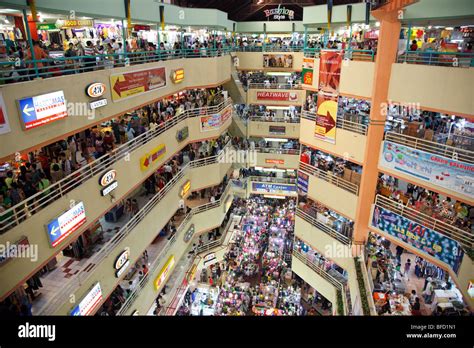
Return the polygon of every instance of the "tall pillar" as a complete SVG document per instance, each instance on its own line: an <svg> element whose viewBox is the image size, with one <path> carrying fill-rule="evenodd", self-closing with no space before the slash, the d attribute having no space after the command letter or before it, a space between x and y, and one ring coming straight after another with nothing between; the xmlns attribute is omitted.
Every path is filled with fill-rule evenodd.
<svg viewBox="0 0 474 348"><path fill-rule="evenodd" d="M371 206L374 202L378 177L378 169L379 155L384 135L384 127L386 119L385 112L381 112L387 108L388 94L392 65L396 60L401 23L398 19L398 11L404 7L409 5L414 2L411 0L394 0L389 3L378 10L372 11L372 15L380 21L380 29L377 50L371 99L370 123L368 130L364 159L363 169L359 191L359 195L354 228L354 244L362 244L367 240L368 234L368 228L371 210Z"/></svg>

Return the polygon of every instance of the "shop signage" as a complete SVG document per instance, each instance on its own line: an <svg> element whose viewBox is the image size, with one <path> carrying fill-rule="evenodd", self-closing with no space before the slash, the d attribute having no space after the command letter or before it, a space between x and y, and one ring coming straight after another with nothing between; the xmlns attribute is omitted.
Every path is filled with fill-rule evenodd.
<svg viewBox="0 0 474 348"><path fill-rule="evenodd" d="M283 184L263 183L253 182L252 185L252 191L255 192L263 194L269 194L290 195L295 195L297 190L296 185L288 184Z"/></svg>
<svg viewBox="0 0 474 348"><path fill-rule="evenodd" d="M186 244L191 239L195 232L195 226L196 225L192 224L191 225L187 231L186 232L183 239Z"/></svg>
<svg viewBox="0 0 474 348"><path fill-rule="evenodd" d="M273 19L274 20L294 20L295 14L293 10L285 8L285 7L278 6L277 8L268 9L264 10L264 13L267 20Z"/></svg>
<svg viewBox="0 0 474 348"><path fill-rule="evenodd" d="M469 281L468 289L467 291L470 297L473 298L474 298L474 279Z"/></svg>
<svg viewBox="0 0 474 348"><path fill-rule="evenodd" d="M112 183L115 179L117 174L116 172L117 171L112 169L106 172L101 176L99 180L99 184L103 187L104 187Z"/></svg>
<svg viewBox="0 0 474 348"><path fill-rule="evenodd" d="M189 193L191 186L191 181L189 180L188 179L182 187L181 186L180 197L183 198Z"/></svg>
<svg viewBox="0 0 474 348"><path fill-rule="evenodd" d="M0 135L9 133L11 131L8 118L6 106L4 101L2 92L0 90Z"/></svg>
<svg viewBox="0 0 474 348"><path fill-rule="evenodd" d="M286 132L286 127L284 126L269 126L269 132L270 134L279 135L284 135Z"/></svg>
<svg viewBox="0 0 474 348"><path fill-rule="evenodd" d="M341 69L343 55L343 51L333 50L321 50L320 55L319 78L319 89L327 93L338 94L339 88Z"/></svg>
<svg viewBox="0 0 474 348"><path fill-rule="evenodd" d="M55 26L62 29L71 28L94 27L94 23L93 20L83 20L69 19L65 20L59 19L56 22Z"/></svg>
<svg viewBox="0 0 474 348"><path fill-rule="evenodd" d="M219 128L230 118L231 118L232 112L232 107L230 106L224 109L221 113L210 115L204 116L200 116L200 124L201 132L203 132L215 130Z"/></svg>
<svg viewBox="0 0 474 348"><path fill-rule="evenodd" d="M263 54L263 67L266 68L285 68L289 69L293 68L293 55L291 54Z"/></svg>
<svg viewBox="0 0 474 348"><path fill-rule="evenodd" d="M147 25L134 25L134 31L150 31L151 29L151 27Z"/></svg>
<svg viewBox="0 0 474 348"><path fill-rule="evenodd" d="M18 100L18 104L22 123L25 130L27 130L50 123L68 116L66 102L63 91L58 91L50 93L22 99Z"/></svg>
<svg viewBox="0 0 474 348"><path fill-rule="evenodd" d="M189 134L189 130L188 126L185 126L185 127L177 131L176 138L178 142L182 142L184 140L188 138Z"/></svg>
<svg viewBox="0 0 474 348"><path fill-rule="evenodd" d="M53 23L49 23L45 24L37 24L37 30L56 30L59 28Z"/></svg>
<svg viewBox="0 0 474 348"><path fill-rule="evenodd" d="M435 231L379 206L375 206L373 214L372 226L408 244L448 265L457 273L463 257L463 251L458 242L447 237Z"/></svg>
<svg viewBox="0 0 474 348"><path fill-rule="evenodd" d="M302 79L302 84L309 86L313 86L314 70L314 58L303 58Z"/></svg>
<svg viewBox="0 0 474 348"><path fill-rule="evenodd" d="M173 255L169 257L169 258L162 269L157 277L154 282L155 290L158 290L165 280L172 268L175 263L175 259Z"/></svg>
<svg viewBox="0 0 474 348"><path fill-rule="evenodd" d="M282 101L290 101L294 102L298 100L298 94L295 92L277 92L261 91L257 91L257 100L261 100Z"/></svg>
<svg viewBox="0 0 474 348"><path fill-rule="evenodd" d="M298 171L298 175L297 182L298 192L302 194L307 194L308 192L309 175L306 174L300 171Z"/></svg>
<svg viewBox="0 0 474 348"><path fill-rule="evenodd" d="M277 164L282 165L284 164L284 160L282 159L265 159L265 163L270 164Z"/></svg>
<svg viewBox="0 0 474 348"><path fill-rule="evenodd" d="M154 68L118 74L114 74L110 76L110 80L112 99L114 102L119 101L155 90L166 86L166 70L163 66L159 68Z"/></svg>
<svg viewBox="0 0 474 348"><path fill-rule="evenodd" d="M166 152L166 145L162 144L160 144L155 148L151 151L140 158L140 166L142 171L149 169L151 165L159 160L163 157Z"/></svg>
<svg viewBox="0 0 474 348"><path fill-rule="evenodd" d="M106 90L106 85L102 83L93 83L89 85L88 85L86 89L86 93L89 97L93 98L97 98L103 95L105 95L104 94Z"/></svg>
<svg viewBox="0 0 474 348"><path fill-rule="evenodd" d="M117 258L115 262L114 267L117 271L116 273L116 277L119 278L128 267L130 263L130 249L126 248Z"/></svg>
<svg viewBox="0 0 474 348"><path fill-rule="evenodd" d="M215 263L217 261L215 253L211 253L206 255L205 255L203 259L204 261L204 266L208 266Z"/></svg>
<svg viewBox="0 0 474 348"><path fill-rule="evenodd" d="M318 94L317 103L317 111L315 129L315 137L319 139L330 143L335 144L336 140L336 127L338 104L337 100L338 100L337 96L333 95L329 95L325 93L320 91Z"/></svg>
<svg viewBox="0 0 474 348"><path fill-rule="evenodd" d="M23 256L23 255L29 247L30 244L26 236L22 236L17 242L13 243L8 242L8 241L4 244L0 244L0 266L2 266L12 259Z"/></svg>
<svg viewBox="0 0 474 348"><path fill-rule="evenodd" d="M118 182L116 180L109 185L101 190L101 195L104 196L108 195L111 192L115 190L118 186Z"/></svg>
<svg viewBox="0 0 474 348"><path fill-rule="evenodd" d="M172 71L171 78L172 82L176 84L179 83L181 83L184 79L184 69L182 68L178 69L176 69Z"/></svg>
<svg viewBox="0 0 474 348"><path fill-rule="evenodd" d="M194 263L186 277L187 282L191 282L194 278L197 270L197 265L195 264Z"/></svg>
<svg viewBox="0 0 474 348"><path fill-rule="evenodd" d="M75 306L70 315L75 316L87 316L92 314L93 310L98 307L101 302L102 298L102 292L101 287L98 281L91 289L87 294L76 307Z"/></svg>
<svg viewBox="0 0 474 348"><path fill-rule="evenodd" d="M91 109L93 110L107 105L108 103L107 99L103 98L105 99L100 99L89 103Z"/></svg>
<svg viewBox="0 0 474 348"><path fill-rule="evenodd" d="M462 194L474 199L474 165L461 161L441 156L388 141L384 141L383 150L380 156L379 162L381 166L412 177L455 192Z"/></svg>
<svg viewBox="0 0 474 348"><path fill-rule="evenodd" d="M75 231L86 222L86 215L84 206L84 202L79 202L72 207L67 211L58 217L47 224L46 227L51 246L55 247L64 240L64 239Z"/></svg>

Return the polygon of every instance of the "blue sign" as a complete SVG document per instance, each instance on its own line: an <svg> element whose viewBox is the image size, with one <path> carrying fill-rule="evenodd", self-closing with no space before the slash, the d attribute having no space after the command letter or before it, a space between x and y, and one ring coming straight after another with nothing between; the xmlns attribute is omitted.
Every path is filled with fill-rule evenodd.
<svg viewBox="0 0 474 348"><path fill-rule="evenodd" d="M297 189L296 185L292 184L283 184L263 183L259 183L253 182L252 185L252 191L253 191L265 194L296 194Z"/></svg>
<svg viewBox="0 0 474 348"><path fill-rule="evenodd" d="M388 141L385 141L382 153L380 159L381 166L402 173L443 188L469 196L470 198L474 198L474 165L460 161L455 158L450 158L437 155L426 152Z"/></svg>
<svg viewBox="0 0 474 348"><path fill-rule="evenodd" d="M21 118L21 120L26 130L38 127L55 121L62 118L67 117L67 106L63 91L57 91L50 93L26 98L18 100L18 104Z"/></svg>
<svg viewBox="0 0 474 348"><path fill-rule="evenodd" d="M458 242L424 226L410 220L393 212L375 205L373 216L372 226L422 251L447 264L457 273L464 253Z"/></svg>
<svg viewBox="0 0 474 348"><path fill-rule="evenodd" d="M86 217L85 210L83 202L80 202L64 213L57 218L49 222L46 226L49 239L52 247L56 247L60 243L68 236L75 231L82 225L86 222Z"/></svg>
<svg viewBox="0 0 474 348"><path fill-rule="evenodd" d="M306 194L308 193L308 187L309 175L306 174L300 171L298 171L297 185L299 193Z"/></svg>

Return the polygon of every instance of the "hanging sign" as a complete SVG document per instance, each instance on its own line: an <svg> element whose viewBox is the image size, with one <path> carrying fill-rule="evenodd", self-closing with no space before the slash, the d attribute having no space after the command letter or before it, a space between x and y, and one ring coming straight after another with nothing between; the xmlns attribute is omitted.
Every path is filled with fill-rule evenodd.
<svg viewBox="0 0 474 348"><path fill-rule="evenodd" d="M320 91L318 94L317 105L317 110L315 130L315 137L319 139L330 143L335 144L336 140L336 125L338 105L337 100L337 96L332 95L328 95Z"/></svg>

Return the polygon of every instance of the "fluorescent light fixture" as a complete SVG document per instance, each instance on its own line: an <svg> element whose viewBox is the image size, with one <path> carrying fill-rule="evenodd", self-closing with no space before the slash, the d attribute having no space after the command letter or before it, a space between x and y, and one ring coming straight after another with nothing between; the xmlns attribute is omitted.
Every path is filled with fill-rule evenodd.
<svg viewBox="0 0 474 348"><path fill-rule="evenodd" d="M286 197L285 196L269 195L264 195L264 198L279 199L286 199Z"/></svg>
<svg viewBox="0 0 474 348"><path fill-rule="evenodd" d="M429 27L428 25L428 29L432 29L432 28L431 24Z"/></svg>
<svg viewBox="0 0 474 348"><path fill-rule="evenodd" d="M255 170L259 171L263 170L263 167L254 167Z"/></svg>
<svg viewBox="0 0 474 348"><path fill-rule="evenodd" d="M445 30L452 30L455 28L451 27L446 27Z"/></svg>
<svg viewBox="0 0 474 348"><path fill-rule="evenodd" d="M274 76L290 76L293 74L289 72L269 72L265 75Z"/></svg>
<svg viewBox="0 0 474 348"><path fill-rule="evenodd" d="M285 169L269 168L263 168L262 171L265 172L286 172L286 170Z"/></svg>
<svg viewBox="0 0 474 348"><path fill-rule="evenodd" d="M375 24L376 27L379 27L380 26L380 22L378 20Z"/></svg>
<svg viewBox="0 0 474 348"><path fill-rule="evenodd" d="M265 141L270 142L288 142L288 139L280 138L264 138Z"/></svg>

